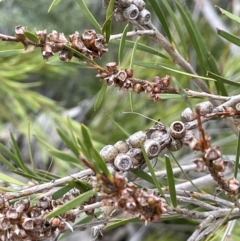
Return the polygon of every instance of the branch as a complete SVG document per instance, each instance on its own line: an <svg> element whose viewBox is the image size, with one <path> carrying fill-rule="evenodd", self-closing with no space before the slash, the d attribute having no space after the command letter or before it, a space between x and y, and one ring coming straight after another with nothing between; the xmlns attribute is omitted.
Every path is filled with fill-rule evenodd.
<svg viewBox="0 0 240 241"><path fill-rule="evenodd" d="M140 35L148 35L152 36L152 35L154 36L155 35L155 31L153 30L140 30L136 29L133 31L128 32L127 31L126 36L130 37ZM111 35L110 38L109 42L110 41L112 41L113 40L122 38L123 34L115 34L117 35Z"/></svg>
<svg viewBox="0 0 240 241"><path fill-rule="evenodd" d="M65 177L46 183L41 184L33 187L21 190L17 192L8 192L4 194L7 199L10 200L21 197L26 196L28 196L32 194L46 191L50 189L59 185L63 184L69 180L76 179L80 179L84 177L93 175L94 173L91 169L87 169L75 174L73 174L70 176Z"/></svg>

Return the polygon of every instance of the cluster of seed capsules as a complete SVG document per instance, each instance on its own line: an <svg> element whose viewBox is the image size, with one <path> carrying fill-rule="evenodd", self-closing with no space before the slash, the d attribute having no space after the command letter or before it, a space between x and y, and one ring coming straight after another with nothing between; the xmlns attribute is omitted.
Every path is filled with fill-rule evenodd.
<svg viewBox="0 0 240 241"><path fill-rule="evenodd" d="M116 63L117 62L110 62L106 64L106 69L103 68L98 70L98 74L96 76L106 81L106 82L109 86L114 85L119 87L120 88L138 93L144 92L149 94L151 98L151 99L155 101L160 99L160 98L159 94L169 92L174 93L178 93L178 90L174 87L170 86L170 76L161 77L157 76L153 77L152 81L144 80L133 77L133 69L126 69L124 70L119 67Z"/></svg>
<svg viewBox="0 0 240 241"><path fill-rule="evenodd" d="M73 211L75 210L70 210L59 216L50 219L46 219L45 216L54 209L59 206L69 201L81 193L77 192L79 191L73 190L63 196L61 199L55 200L49 197L42 197L34 204L28 199L22 199L13 203L11 202L3 196L0 196L0 241L22 241L45 240L54 236L58 232L65 230L66 226L66 222L74 222L78 214ZM88 201L92 201L91 199Z"/></svg>
<svg viewBox="0 0 240 241"><path fill-rule="evenodd" d="M141 147L142 145L147 155L150 160L155 158L159 156L162 151L166 148L170 149L172 151L176 151L182 148L182 145L185 144L193 148L198 141L194 134L191 130L186 130L185 123L192 120L195 118L192 110L187 108L186 110L181 113L182 121L174 121L169 127L164 125L160 122L156 122L154 126L144 131L139 131L135 133L128 137L128 139L119 141L112 145L108 145L102 148L100 154L105 161L113 172L118 171L125 172L131 169L136 169L141 167L145 162ZM207 101L200 103L197 105L200 110L201 115L204 115L213 111L213 105Z"/></svg>
<svg viewBox="0 0 240 241"><path fill-rule="evenodd" d="M122 209L126 214L130 214L132 215L137 213L140 219L145 220L145 222L156 221L160 220L162 214L167 213L167 204L164 198L161 197L159 193L145 188L140 188L133 183L128 181L121 173L117 173L113 176L113 180L110 186L105 182L103 178L98 184L102 192L103 204L105 206L113 206L117 209Z"/></svg>
<svg viewBox="0 0 240 241"><path fill-rule="evenodd" d="M104 36L100 34L97 34L95 30L86 30L80 35L77 31L73 34L67 39L63 33L58 33L55 29L48 35L46 29L44 30L35 30L37 36L40 43L36 43L36 46L41 46L42 55L44 59L48 59L54 55L54 54L59 52L59 56L60 60L65 61L70 61L74 55L72 51L65 47L66 45L85 55L87 57L91 59L98 58L96 57L101 57L103 53L107 52L107 48L105 48L104 43L105 43ZM23 43L26 49L29 41L25 35L26 28L20 25L15 28L15 33L17 40Z"/></svg>
<svg viewBox="0 0 240 241"><path fill-rule="evenodd" d="M115 12L114 15L117 21L121 22L130 20L134 20L138 21L141 25L146 25L151 22L151 15L149 11L145 9L145 2L142 0L116 0L114 3ZM103 0L103 6L106 7L108 6L109 2L109 0Z"/></svg>

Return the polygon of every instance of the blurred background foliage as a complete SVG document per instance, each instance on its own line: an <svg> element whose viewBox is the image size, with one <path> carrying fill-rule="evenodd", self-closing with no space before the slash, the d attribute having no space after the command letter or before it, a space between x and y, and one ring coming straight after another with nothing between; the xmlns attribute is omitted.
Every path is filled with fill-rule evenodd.
<svg viewBox="0 0 240 241"><path fill-rule="evenodd" d="M28 142L26 137L29 131L29 122L31 135L31 148L35 165L39 168L50 169L55 173L62 176L76 171L76 166L60 160L55 155L50 155L47 148L36 140L35 136L45 141L51 146L60 150L65 150L66 146L61 140L56 131L56 125L69 135L72 130L77 136L80 130L79 123L84 122L90 129L96 147L99 151L104 145L111 144L127 137L116 124L118 124L129 133L146 129L151 126L153 122L139 115L122 113L130 110L129 93L113 87L108 87L101 107L96 111L92 110L102 84L95 76L97 72L91 69L52 65L51 61L59 59L57 55L49 59L49 63L43 60L39 49L29 48L27 52L18 53L23 45L10 42L0 42L0 79L1 83L0 94L0 141L9 147L9 131L13 132L25 161L30 163ZM49 34L53 29L68 36L76 31L82 32L93 27L88 21L76 1L63 1L48 13L50 2L46 0L38 1L27 1L1 0L0 5L0 33L14 36L14 29L16 25L27 26L28 31L47 29ZM239 49L216 34L217 20L230 32L239 35L239 26L222 15L214 6L215 5L234 13L240 8L238 1L229 1L219 0L207 1L217 15L212 18L202 11L201 1L178 1L182 4L186 4L203 38L208 50L215 59L218 69L222 76L235 81L239 81ZM155 102L151 101L147 95L132 93L132 101L134 111L156 120L160 119L163 123L168 124L180 118L181 111L188 106L194 106L200 99L168 99ZM165 16L176 47L181 54L187 59L200 75L206 75L202 72L196 57L196 53L177 7L175 1L168 1L180 26L184 41L182 41L169 14L165 11ZM218 144L223 152L229 159L233 160L237 141L235 137L222 120L208 122L205 126L214 143ZM155 75L164 76L169 74L172 78L172 83L180 87L195 89L190 77L167 70L147 68L134 65L134 77L151 80ZM168 54L148 38L142 36L140 42L152 47L166 55L167 59L155 56L145 52L137 51L135 57L136 61L175 65ZM160 227L166 231L160 240L173 240L176 234L168 230L170 226L173 231L182 230L178 240L185 240L195 227L184 221L185 232L183 232L181 222L173 224L166 222ZM90 10L102 26L105 19L105 11L102 7L101 1L86 1ZM100 60L95 60L104 68L107 62L117 61L118 47L115 43L109 42L108 51ZM188 148L184 148L175 154L181 164L187 164L194 154L188 152ZM149 228L143 231L144 240L156 240L159 235L150 231L156 225L149 225ZM132 49L126 48L121 66L123 68L129 67ZM127 23L118 23L113 19L112 34L121 33ZM152 12L152 21L159 30L165 33L156 15ZM228 95L235 95L239 91L233 86L227 85ZM209 83L211 90L216 93L215 84ZM147 9L152 11L151 4L146 0ZM132 238L127 240L135 241L134 235L129 228ZM67 115L74 121L68 122ZM164 9L160 0L159 5ZM137 229L132 223L133 230ZM52 160L54 165L49 166ZM165 165L159 164L159 168ZM135 40L135 36L131 40Z"/></svg>

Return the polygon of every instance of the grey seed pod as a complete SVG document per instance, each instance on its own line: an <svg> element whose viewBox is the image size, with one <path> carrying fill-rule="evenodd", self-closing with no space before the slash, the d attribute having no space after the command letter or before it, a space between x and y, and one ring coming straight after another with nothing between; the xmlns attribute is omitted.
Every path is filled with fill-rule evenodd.
<svg viewBox="0 0 240 241"><path fill-rule="evenodd" d="M160 145L161 145L162 149L167 145L170 143L171 139L171 137L169 133L167 128L163 130L159 130L153 131L151 135L150 134L150 139L157 141Z"/></svg>
<svg viewBox="0 0 240 241"><path fill-rule="evenodd" d="M240 111L240 102L235 105L237 106L235 106L237 111Z"/></svg>
<svg viewBox="0 0 240 241"><path fill-rule="evenodd" d="M144 9L145 7L145 2L142 0L133 0L132 3L137 6L140 11Z"/></svg>
<svg viewBox="0 0 240 241"><path fill-rule="evenodd" d="M132 166L132 162L131 157L125 154L121 153L117 155L114 161L114 165L117 169L121 171L125 171L129 170Z"/></svg>
<svg viewBox="0 0 240 241"><path fill-rule="evenodd" d="M121 22L127 21L126 20L126 19L123 15L123 9L121 8L120 10L119 8L114 12L114 16L116 20L116 21Z"/></svg>
<svg viewBox="0 0 240 241"><path fill-rule="evenodd" d="M141 11L140 12L138 18L138 22L139 20L140 24L145 25L149 24L151 21L151 14L148 10L144 9Z"/></svg>
<svg viewBox="0 0 240 241"><path fill-rule="evenodd" d="M118 149L112 145L108 145L104 147L103 147L101 151L100 152L101 157L107 162L112 162L114 159L118 154Z"/></svg>
<svg viewBox="0 0 240 241"><path fill-rule="evenodd" d="M161 151L162 150L160 145L157 141L149 139L147 139L144 143L143 145L146 152L148 156L148 157L153 158L151 157L155 157L159 155Z"/></svg>
<svg viewBox="0 0 240 241"><path fill-rule="evenodd" d="M118 4L123 7L125 8L128 7L132 4L133 0L118 0Z"/></svg>
<svg viewBox="0 0 240 241"><path fill-rule="evenodd" d="M126 153L129 149L129 148L128 144L124 141L119 141L115 143L114 146L115 147L117 148L119 153Z"/></svg>
<svg viewBox="0 0 240 241"><path fill-rule="evenodd" d="M128 20L133 20L137 18L139 14L139 10L138 9L135 5L131 4L131 5L123 10L123 16Z"/></svg>
<svg viewBox="0 0 240 241"><path fill-rule="evenodd" d="M141 161L139 158L139 160L135 158L131 158L132 162L132 168L136 169L137 168L138 168L143 164L144 160L145 159L141 159Z"/></svg>
<svg viewBox="0 0 240 241"><path fill-rule="evenodd" d="M170 126L170 133L172 137L178 139L182 138L185 134L186 132L186 128L184 123L180 121L177 121L173 122Z"/></svg>
<svg viewBox="0 0 240 241"><path fill-rule="evenodd" d="M182 148L182 142L178 139L172 139L172 141L167 147L169 150L175 152L173 151L177 151Z"/></svg>
<svg viewBox="0 0 240 241"><path fill-rule="evenodd" d="M156 130L152 132L150 136L150 139L159 139L160 138L161 139L166 133L166 131L164 130Z"/></svg>
<svg viewBox="0 0 240 241"><path fill-rule="evenodd" d="M187 145L192 149L194 148L198 141L195 136L193 132L190 130L188 130L182 139L181 138L182 143Z"/></svg>
<svg viewBox="0 0 240 241"><path fill-rule="evenodd" d="M196 105L195 108L199 108L200 110L200 114L201 116L204 115L211 113L212 113L214 108L211 102L209 101L206 101L202 102Z"/></svg>
<svg viewBox="0 0 240 241"><path fill-rule="evenodd" d="M141 148L131 148L126 154L132 158L134 158L139 161L142 161L143 157L142 151Z"/></svg>
<svg viewBox="0 0 240 241"><path fill-rule="evenodd" d="M135 133L130 136L129 137L127 140L128 143L133 147L139 147L141 146L141 142L142 144L147 138L147 136L145 132L143 131L139 131Z"/></svg>
<svg viewBox="0 0 240 241"><path fill-rule="evenodd" d="M195 113L188 107L189 108L184 109L182 113L181 114L181 118L183 122L188 122L192 121L196 119Z"/></svg>

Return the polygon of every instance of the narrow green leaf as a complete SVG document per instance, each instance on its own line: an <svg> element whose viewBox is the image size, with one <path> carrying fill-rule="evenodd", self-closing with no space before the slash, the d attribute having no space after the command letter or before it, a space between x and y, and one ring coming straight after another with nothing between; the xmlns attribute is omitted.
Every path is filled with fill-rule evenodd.
<svg viewBox="0 0 240 241"><path fill-rule="evenodd" d="M17 161L16 164L25 172L31 175L35 176L37 174L35 173L27 167L23 160L21 156L21 154L16 141L12 133L10 131L10 136L12 144L12 147L15 154L16 158L15 160Z"/></svg>
<svg viewBox="0 0 240 241"><path fill-rule="evenodd" d="M22 186L26 185L26 183L24 183L16 179L11 177L11 176L4 174L0 172L0 180L4 181L8 183L11 183Z"/></svg>
<svg viewBox="0 0 240 241"><path fill-rule="evenodd" d="M229 18L235 21L240 24L240 18L237 16L221 8L217 6L214 7L217 7L221 12L221 13L225 15Z"/></svg>
<svg viewBox="0 0 240 241"><path fill-rule="evenodd" d="M156 0L148 0L152 6L152 8L156 14L161 23L166 34L170 42L172 42L172 37L169 29L168 24L162 10Z"/></svg>
<svg viewBox="0 0 240 241"><path fill-rule="evenodd" d="M148 167L150 173L156 188L158 189L159 193L163 195L164 198L164 192L162 190L162 186L158 181L153 168L145 150L142 144L141 145L141 149L143 153L144 158Z"/></svg>
<svg viewBox="0 0 240 241"><path fill-rule="evenodd" d="M42 177L38 177L36 172L34 175L33 175L29 173L24 172L21 170L14 170L13 172L21 176L25 177L29 179L32 179L38 181L40 183L50 181L46 178Z"/></svg>
<svg viewBox="0 0 240 241"><path fill-rule="evenodd" d="M136 42L135 40L135 44L134 44L131 56L130 63L130 67L128 68L132 69L134 64L134 60L137 48L138 43L140 40L141 36L138 36Z"/></svg>
<svg viewBox="0 0 240 241"><path fill-rule="evenodd" d="M163 94L159 94L160 99L182 99L183 97L183 96L179 94L175 94L161 93Z"/></svg>
<svg viewBox="0 0 240 241"><path fill-rule="evenodd" d="M11 169L11 171L15 170L15 168L5 157L0 154L0 161L8 167L10 171Z"/></svg>
<svg viewBox="0 0 240 241"><path fill-rule="evenodd" d="M63 197L63 195L70 191L72 188L72 186L68 185L64 185L66 186L59 188L56 192L55 191L52 195L53 200L56 200Z"/></svg>
<svg viewBox="0 0 240 241"><path fill-rule="evenodd" d="M23 49L18 49L14 50L8 50L0 51L0 58L9 57L11 57L19 55L25 52L25 50Z"/></svg>
<svg viewBox="0 0 240 241"><path fill-rule="evenodd" d="M232 43L238 46L240 46L240 38L237 36L229 33L223 30L219 29L217 29L217 33L222 37Z"/></svg>
<svg viewBox="0 0 240 241"><path fill-rule="evenodd" d="M54 149L54 147L49 143L44 140L38 136L35 135L35 136L42 144L50 149Z"/></svg>
<svg viewBox="0 0 240 241"><path fill-rule="evenodd" d="M177 201L175 185L174 174L173 176L172 166L169 158L165 153L165 162L167 175L167 179L168 183L169 191L173 207L177 207Z"/></svg>
<svg viewBox="0 0 240 241"><path fill-rule="evenodd" d="M110 0L108 4L108 7L106 13L106 20L103 25L102 29L102 33L105 35L106 43L108 43L110 38L111 32L112 18L114 11L114 1L116 0Z"/></svg>
<svg viewBox="0 0 240 241"><path fill-rule="evenodd" d="M234 177L237 178L237 176L239 168L239 164L240 148L240 129L238 129L238 138L237 147L235 160L234 173Z"/></svg>
<svg viewBox="0 0 240 241"><path fill-rule="evenodd" d="M106 113L105 114L117 128L127 137L131 136L130 135L130 133L128 132L120 125L111 117Z"/></svg>
<svg viewBox="0 0 240 241"><path fill-rule="evenodd" d="M109 17L104 23L102 29L102 33L105 37L106 41L106 43L108 43L110 38L111 33L111 29L112 17Z"/></svg>
<svg viewBox="0 0 240 241"><path fill-rule="evenodd" d="M93 185L89 184L89 182L82 180L77 179L73 179L73 180L68 181L68 184L73 188L78 188L76 189L80 190L81 193L84 193L94 188L91 186Z"/></svg>
<svg viewBox="0 0 240 241"><path fill-rule="evenodd" d="M93 146L90 135L88 128L83 124L81 124L81 131L83 139L83 143L89 151L91 148L92 150Z"/></svg>
<svg viewBox="0 0 240 241"><path fill-rule="evenodd" d="M187 52L188 54L186 43L185 36L183 36L182 26L180 26L179 21L176 17L176 13L171 9L173 8L169 5L169 1L163 0L161 0L162 3L165 7L171 17L171 22L172 20L174 24L178 34L181 44L182 48L183 47L185 55ZM173 39L172 39L173 41L175 40Z"/></svg>
<svg viewBox="0 0 240 241"><path fill-rule="evenodd" d="M59 4L61 0L53 0L48 10L48 13Z"/></svg>
<svg viewBox="0 0 240 241"><path fill-rule="evenodd" d="M70 150L74 153L76 157L79 157L79 151L77 147L74 142L75 141L70 140L67 136L58 126L56 129L58 133L58 134L63 141Z"/></svg>
<svg viewBox="0 0 240 241"><path fill-rule="evenodd" d="M70 201L55 209L46 215L45 217L48 218L54 217L62 214L66 212L71 209L81 205L82 204L94 195L95 195L95 191L94 190L90 190L90 191L84 193L71 200Z"/></svg>
<svg viewBox="0 0 240 241"><path fill-rule="evenodd" d="M155 55L159 57L166 58L164 59L169 59L168 57L164 55L156 49L154 48L152 48L146 45L138 43L137 47L136 45L137 50L139 50L150 54ZM135 42L134 41L126 40L125 43L125 47L129 48L133 48L135 44ZM119 45L121 41L122 40L116 39L110 42L114 44L116 45Z"/></svg>
<svg viewBox="0 0 240 241"><path fill-rule="evenodd" d="M145 172L141 169L132 169L131 172L135 174L135 175L148 182L154 185L154 182L152 178L149 174Z"/></svg>
<svg viewBox="0 0 240 241"><path fill-rule="evenodd" d="M133 106L132 96L132 92L129 92L129 100L131 112L133 112L134 111Z"/></svg>
<svg viewBox="0 0 240 241"><path fill-rule="evenodd" d="M39 176L45 178L43 179L54 180L61 178L62 176L57 175L50 172L46 170L42 170L40 169L35 172L39 175Z"/></svg>
<svg viewBox="0 0 240 241"><path fill-rule="evenodd" d="M104 227L104 230L109 230L117 227L120 226L124 225L128 223L141 222L143 222L143 220L140 220L139 217L132 217L128 218L114 219L109 220L108 224ZM167 220L177 220L175 219L182 217L179 215L173 214L175 215L165 215L167 216L162 215L161 218L162 221Z"/></svg>
<svg viewBox="0 0 240 241"><path fill-rule="evenodd" d="M25 30L24 33L25 37L26 37L30 40L35 43L39 43L39 38L33 33L29 31Z"/></svg>
<svg viewBox="0 0 240 241"><path fill-rule="evenodd" d="M138 218L140 217L132 217L128 218L124 218L118 219L114 219L109 222L108 223L104 228L104 230L108 230L124 225L130 223L138 222L142 222L143 221Z"/></svg>
<svg viewBox="0 0 240 241"><path fill-rule="evenodd" d="M96 111L101 105L105 95L108 85L105 83L104 83L99 92L98 95L97 99L94 105L94 111Z"/></svg>
<svg viewBox="0 0 240 241"><path fill-rule="evenodd" d="M0 149L6 156L7 154L7 157L15 163L17 164L18 160L17 162L17 157L9 150L2 144L0 142ZM19 167L18 164L17 166Z"/></svg>
<svg viewBox="0 0 240 241"><path fill-rule="evenodd" d="M76 0L80 7L81 11L81 13L84 13L88 20L88 21L92 23L96 30L99 30L97 31L101 32L101 27L98 22L94 17L83 0Z"/></svg>
<svg viewBox="0 0 240 241"><path fill-rule="evenodd" d="M72 52L77 56L83 61L86 61L94 65L94 66L98 66L98 64L83 54L76 50L65 44L63 44L64 47Z"/></svg>
<svg viewBox="0 0 240 241"><path fill-rule="evenodd" d="M92 68L89 66L84 62L71 62L56 60L52 60L54 61L47 61L46 64L54 66L70 67L79 68Z"/></svg>
<svg viewBox="0 0 240 241"><path fill-rule="evenodd" d="M172 72L173 72L188 76L195 78L199 78L207 80L213 80L213 79L201 76L188 73L189 72L180 71L179 68L168 64L159 64L155 62L145 62L135 61L134 64L140 66L144 66L142 67L157 69L159 70L161 68L168 70Z"/></svg>
<svg viewBox="0 0 240 241"><path fill-rule="evenodd" d="M77 138L77 140L79 147L80 153L84 155L88 160L91 160L92 158L90 154L90 151L81 139L80 141L80 138Z"/></svg>
<svg viewBox="0 0 240 241"><path fill-rule="evenodd" d="M87 216L81 219L81 220L74 224L74 226L77 226L83 224L88 223L94 218L96 217L90 216L87 215ZM95 212L94 215L94 216L98 217L103 213L99 210Z"/></svg>
<svg viewBox="0 0 240 241"><path fill-rule="evenodd" d="M80 162L76 157L75 157L69 154L62 151L60 151L56 149L53 149L49 150L49 153L53 156L58 158L64 161L76 164L78 164L79 166Z"/></svg>
<svg viewBox="0 0 240 241"><path fill-rule="evenodd" d="M34 169L34 164L31 148L30 133L30 121L28 121L28 137L27 135L28 143L28 150L31 163L31 167L33 171Z"/></svg>
<svg viewBox="0 0 240 241"><path fill-rule="evenodd" d="M91 156L94 158L95 162L95 164L99 167L99 171L102 171L111 181L112 176L107 167L106 163L102 158L98 152L93 148L91 148L90 151Z"/></svg>
<svg viewBox="0 0 240 241"><path fill-rule="evenodd" d="M181 170L181 171L186 178L192 185L192 186L196 188L196 190L199 190L197 191L202 192L192 181L183 169L182 167L177 160L171 151L169 151L172 157L178 166Z"/></svg>
<svg viewBox="0 0 240 241"><path fill-rule="evenodd" d="M218 75L211 72L207 72L207 76L208 76L215 80L216 81L218 81L222 83L234 86L240 87L240 83L239 82L235 82L224 78Z"/></svg>
<svg viewBox="0 0 240 241"><path fill-rule="evenodd" d="M127 24L124 29L122 35L122 36L119 43L118 58L118 65L121 66L121 62L123 58L123 54L126 40L127 33L129 25L130 24Z"/></svg>
<svg viewBox="0 0 240 241"><path fill-rule="evenodd" d="M196 52L200 66L202 70L203 74L206 74L207 70L206 62L207 54L205 46L205 43L204 43L200 33L196 25L192 19L190 14L188 14L188 10L187 7L184 7L184 9L178 1L176 1L176 5L182 18L184 22L184 24L189 34L189 36Z"/></svg>
<svg viewBox="0 0 240 241"><path fill-rule="evenodd" d="M197 54L200 65L202 69L204 75L206 74L206 70L208 70L216 74L220 74L217 67L216 61L208 50L197 25L192 18L192 15L187 7L182 8L180 4L177 1L177 6L184 21L190 37ZM216 88L219 94L223 95L227 95L227 92L225 87L223 83L217 82L215 82Z"/></svg>

